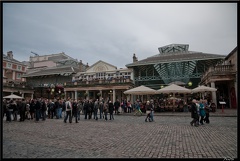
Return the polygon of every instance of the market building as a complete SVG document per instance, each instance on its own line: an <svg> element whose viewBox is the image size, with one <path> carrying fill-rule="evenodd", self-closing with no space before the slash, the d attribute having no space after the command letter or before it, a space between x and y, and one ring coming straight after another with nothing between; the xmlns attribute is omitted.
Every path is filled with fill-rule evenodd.
<svg viewBox="0 0 240 161"><path fill-rule="evenodd" d="M191 89L196 87L201 83L201 78L204 73L208 68L217 64L221 64L224 60L226 56L224 55L206 53L195 51L189 51L189 44L173 44L157 48L159 49L159 54L151 56L139 61L134 53L133 58L133 63L127 64L126 67L133 70L133 78L135 86L145 85L146 86L155 89L159 89L173 82L184 82L185 86ZM216 103L216 93L213 92L212 98ZM215 82L211 82L211 86L215 86Z"/></svg>

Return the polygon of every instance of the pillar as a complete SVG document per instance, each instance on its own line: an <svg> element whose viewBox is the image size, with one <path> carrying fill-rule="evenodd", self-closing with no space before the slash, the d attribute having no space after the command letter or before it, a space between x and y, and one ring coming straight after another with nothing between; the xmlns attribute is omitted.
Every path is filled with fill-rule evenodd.
<svg viewBox="0 0 240 161"><path fill-rule="evenodd" d="M65 90L64 92L64 97L65 101L67 97L67 92Z"/></svg>
<svg viewBox="0 0 240 161"><path fill-rule="evenodd" d="M99 92L101 95L99 98L99 100L102 100L103 96L102 98L102 90L99 90Z"/></svg>
<svg viewBox="0 0 240 161"><path fill-rule="evenodd" d="M113 104L116 100L116 91L117 90L113 89Z"/></svg>
<svg viewBox="0 0 240 161"><path fill-rule="evenodd" d="M89 90L86 90L87 95L88 94L86 98L88 101L89 99Z"/></svg>
<svg viewBox="0 0 240 161"><path fill-rule="evenodd" d="M77 90L75 90L75 100L77 100Z"/></svg>
<svg viewBox="0 0 240 161"><path fill-rule="evenodd" d="M212 102L215 103L216 107L217 105L216 92L212 92ZM211 87L214 88L215 88L215 82L211 82Z"/></svg>
<svg viewBox="0 0 240 161"><path fill-rule="evenodd" d="M33 92L31 95L31 99L33 99Z"/></svg>
<svg viewBox="0 0 240 161"><path fill-rule="evenodd" d="M24 93L22 93L22 97L24 98Z"/></svg>

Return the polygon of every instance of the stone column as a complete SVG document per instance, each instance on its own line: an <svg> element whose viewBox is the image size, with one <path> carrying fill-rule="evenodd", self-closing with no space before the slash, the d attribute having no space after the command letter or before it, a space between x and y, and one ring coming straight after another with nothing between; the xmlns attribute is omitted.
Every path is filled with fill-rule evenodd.
<svg viewBox="0 0 240 161"><path fill-rule="evenodd" d="M22 97L24 98L24 93L22 93Z"/></svg>
<svg viewBox="0 0 240 161"><path fill-rule="evenodd" d="M87 95L88 94L86 98L88 101L89 97L89 90L86 90Z"/></svg>
<svg viewBox="0 0 240 161"><path fill-rule="evenodd" d="M33 92L31 95L31 99L33 99Z"/></svg>
<svg viewBox="0 0 240 161"><path fill-rule="evenodd" d="M75 90L75 100L77 100L77 90Z"/></svg>
<svg viewBox="0 0 240 161"><path fill-rule="evenodd" d="M114 88L113 91L113 104L116 100L116 92Z"/></svg>
<svg viewBox="0 0 240 161"><path fill-rule="evenodd" d="M99 98L99 100L102 100L102 90L99 90L99 92L101 95Z"/></svg>
<svg viewBox="0 0 240 161"><path fill-rule="evenodd" d="M212 92L212 102L215 103L216 107L217 105L217 103L216 92ZM211 87L214 88L215 88L215 82L211 82Z"/></svg>

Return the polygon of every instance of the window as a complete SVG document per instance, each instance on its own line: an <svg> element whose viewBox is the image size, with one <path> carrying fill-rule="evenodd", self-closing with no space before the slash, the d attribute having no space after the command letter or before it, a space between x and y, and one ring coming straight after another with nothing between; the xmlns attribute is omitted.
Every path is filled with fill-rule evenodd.
<svg viewBox="0 0 240 161"><path fill-rule="evenodd" d="M21 73L17 73L17 79L20 79L21 77Z"/></svg>
<svg viewBox="0 0 240 161"><path fill-rule="evenodd" d="M7 68L12 68L12 64L11 63L7 63Z"/></svg>
<svg viewBox="0 0 240 161"><path fill-rule="evenodd" d="M18 70L21 70L22 69L21 66L18 66Z"/></svg>

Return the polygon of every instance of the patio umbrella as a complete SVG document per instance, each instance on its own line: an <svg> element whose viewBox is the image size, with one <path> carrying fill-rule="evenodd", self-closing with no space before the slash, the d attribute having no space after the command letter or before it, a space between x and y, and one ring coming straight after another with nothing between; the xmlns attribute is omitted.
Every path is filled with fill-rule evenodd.
<svg viewBox="0 0 240 161"><path fill-rule="evenodd" d="M3 97L5 99L23 99L23 97L13 94Z"/></svg>
<svg viewBox="0 0 240 161"><path fill-rule="evenodd" d="M169 93L167 94L171 93L175 93L173 94L178 93L191 93L192 91L191 90L184 87L179 86L175 84L172 84L168 86L160 89L155 92L158 93Z"/></svg>
<svg viewBox="0 0 240 161"><path fill-rule="evenodd" d="M193 89L192 90L193 93L202 92L206 92L208 91L213 92L218 90L215 88L209 87L202 85L200 86L199 86Z"/></svg>
<svg viewBox="0 0 240 161"><path fill-rule="evenodd" d="M150 88L143 85L141 85L141 86L130 89L122 93L126 94L139 95L140 95L155 94L156 92L156 90Z"/></svg>
<svg viewBox="0 0 240 161"><path fill-rule="evenodd" d="M212 92L214 92L218 90L215 88L209 87L202 85L200 86L199 86L193 89L192 90L193 93L199 93L197 92L202 93L202 97L204 92L209 92L207 91ZM204 97L203 98L204 100Z"/></svg>
<svg viewBox="0 0 240 161"><path fill-rule="evenodd" d="M168 93L173 93L173 97L175 97L175 93L181 93L186 94L184 93L189 93L193 92L191 90L184 87L178 86L180 85L172 84L168 86L160 89L156 91L158 92L155 93L165 93L170 94ZM174 104L172 105L175 105L175 101Z"/></svg>

